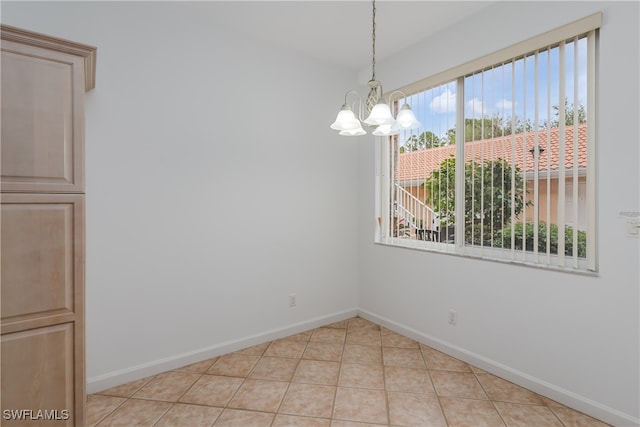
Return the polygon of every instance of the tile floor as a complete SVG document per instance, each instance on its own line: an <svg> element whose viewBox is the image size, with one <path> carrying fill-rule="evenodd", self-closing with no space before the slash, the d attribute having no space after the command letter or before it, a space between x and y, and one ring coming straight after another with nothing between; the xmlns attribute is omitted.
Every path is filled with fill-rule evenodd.
<svg viewBox="0 0 640 427"><path fill-rule="evenodd" d="M88 396L88 426L235 426L248 427L317 426L336 427L395 426L536 426L543 427L602 426L606 424L361 318L354 318L163 373Z"/></svg>

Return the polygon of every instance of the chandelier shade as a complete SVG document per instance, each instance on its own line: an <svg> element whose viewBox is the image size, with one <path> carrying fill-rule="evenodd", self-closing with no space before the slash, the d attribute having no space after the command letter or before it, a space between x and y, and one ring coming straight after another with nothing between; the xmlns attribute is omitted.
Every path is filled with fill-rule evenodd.
<svg viewBox="0 0 640 427"><path fill-rule="evenodd" d="M331 124L329 128L339 131L339 135L346 136L357 136L366 134L361 124L362 123L374 128L373 135L378 136L398 135L401 130L410 130L419 128L421 124L416 118L408 103L403 104L395 119L389 106L393 94L399 93L406 97L402 91L393 91L388 98L388 104L383 97L382 84L375 77L375 63L376 23L375 19L376 13L375 0L372 0L372 77L369 83L370 91L364 105L358 92L351 90L345 96L345 102L338 113L336 120ZM358 103L352 105L357 106L358 117L346 101L350 93L358 96ZM367 118L363 120L363 111L365 107L369 114Z"/></svg>
<svg viewBox="0 0 640 427"><path fill-rule="evenodd" d="M400 129L396 123L392 124L387 124L379 125L372 133L372 135L377 136L388 136L397 135L400 133Z"/></svg>
<svg viewBox="0 0 640 427"><path fill-rule="evenodd" d="M415 115L409 105L405 103L401 108L397 115L396 119L400 128L405 129L414 129L420 127L420 123L415 116Z"/></svg>
<svg viewBox="0 0 640 427"><path fill-rule="evenodd" d="M355 115L351 109L347 104L344 104L338 114L336 119L333 124L331 124L330 128L335 130L342 131L353 130L361 127L360 121L355 117Z"/></svg>
<svg viewBox="0 0 640 427"><path fill-rule="evenodd" d="M360 125L357 129L351 130L344 130L339 132L339 135L344 136L357 136L366 135L366 133L363 128Z"/></svg>
<svg viewBox="0 0 640 427"><path fill-rule="evenodd" d="M369 116L364 120L364 123L371 126L377 126L389 123L392 123L394 119L391 113L390 107L385 103L383 99L379 99L381 100L375 105L371 111Z"/></svg>

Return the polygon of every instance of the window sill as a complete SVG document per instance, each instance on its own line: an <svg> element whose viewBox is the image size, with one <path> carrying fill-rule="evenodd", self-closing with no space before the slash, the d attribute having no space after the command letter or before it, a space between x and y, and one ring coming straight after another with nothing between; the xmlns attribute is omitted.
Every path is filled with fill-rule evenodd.
<svg viewBox="0 0 640 427"><path fill-rule="evenodd" d="M574 274L591 277L600 277L599 271L589 271L585 269L579 269L567 267L562 267L554 265L548 265L538 264L523 260L498 258L474 254L463 254L456 251L456 246L452 244L433 242L428 242L405 239L391 238L394 240L401 240L402 244L393 242L373 241L375 245L425 252L441 255L446 255L455 256L461 258L486 261L509 265L533 268L541 270L564 273ZM580 261L586 263L586 259Z"/></svg>

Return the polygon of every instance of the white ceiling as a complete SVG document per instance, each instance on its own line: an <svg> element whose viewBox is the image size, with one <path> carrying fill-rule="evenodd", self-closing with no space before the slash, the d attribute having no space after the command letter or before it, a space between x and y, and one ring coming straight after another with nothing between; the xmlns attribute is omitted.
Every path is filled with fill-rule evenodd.
<svg viewBox="0 0 640 427"><path fill-rule="evenodd" d="M365 0L343 1L326 1L240 1L224 3L223 22L248 35L260 38L310 55L316 58L359 71L370 67L372 49L371 34L372 28L371 17L372 11L371 2ZM418 1L376 0L376 58L381 59L406 48L460 20L472 15L497 1Z"/></svg>

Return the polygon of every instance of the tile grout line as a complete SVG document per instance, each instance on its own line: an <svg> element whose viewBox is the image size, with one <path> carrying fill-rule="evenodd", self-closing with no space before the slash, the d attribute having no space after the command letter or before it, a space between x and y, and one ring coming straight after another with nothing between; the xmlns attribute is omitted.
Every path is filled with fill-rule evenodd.
<svg viewBox="0 0 640 427"><path fill-rule="evenodd" d="M420 343L418 343L419 350L426 367L427 374L433 388L435 397L441 414L446 426L451 426L448 420L441 402L439 393L438 392L435 383L432 378L430 364L428 360L423 351L422 347Z"/></svg>
<svg viewBox="0 0 640 427"><path fill-rule="evenodd" d="M166 414L178 404L180 403L180 401L195 385L212 366L216 363L219 358L217 356L214 361L211 362L208 367L201 372L193 372L199 375L188 388L179 396L175 400L172 404L152 426L154 426L159 423ZM219 413L210 426L213 426L213 423L216 421L220 414ZM169 372L180 372L175 370ZM189 372L181 372L183 373L191 373Z"/></svg>
<svg viewBox="0 0 640 427"><path fill-rule="evenodd" d="M152 427L156 425L177 403L178 402L170 402L171 404L171 406L164 411L152 425Z"/></svg>
<svg viewBox="0 0 640 427"><path fill-rule="evenodd" d="M497 402L509 404L520 405L525 405L535 407L543 407L548 409L552 413L555 418L562 426L567 427L567 426L557 415L544 401L541 395L511 382L507 380L504 380L517 387L520 387L536 395L542 401L542 405L531 404L527 403L517 402L503 401L492 399L489 394L485 387L479 379L478 375L494 375L487 372L487 374L472 371L476 379L487 396L492 405L497 412L504 423L507 427L509 425L505 419L503 415L495 404ZM502 378L496 376L497 378L502 379Z"/></svg>
<svg viewBox="0 0 640 427"><path fill-rule="evenodd" d="M293 382L293 379L304 354L309 344L311 336L305 343L304 348L297 359L296 365L294 369L285 391L275 411L275 414L272 421L271 420L270 426L273 426L279 413L281 407ZM273 342L265 349L265 354L271 346Z"/></svg>
<svg viewBox="0 0 640 427"><path fill-rule="evenodd" d="M391 417L390 408L389 391L387 390L386 379L386 372L387 366L384 359L384 336L383 331L381 326L380 329L380 341L381 345L380 348L382 364L383 374L383 384L385 395L386 404L387 420L387 424L391 426Z"/></svg>
<svg viewBox="0 0 640 427"><path fill-rule="evenodd" d="M345 320L346 324L345 328L327 325L312 329L310 334L303 340L290 340L294 342L304 342L304 346L294 359L296 359L291 375L288 380L282 396L273 413L273 417L269 425L272 427L276 425L276 420L279 415L327 420L331 424L335 421L341 421L342 419L334 418L339 388L372 389L376 387L363 386L358 382L350 386L341 386L340 383L345 365L346 346L350 332L363 331L365 336L370 330L368 326L359 327L353 326L356 322L350 322L354 319L362 319L357 317ZM331 403L330 416L328 420L321 416L298 414L288 414L280 413L288 393L291 389L295 375L301 364L305 354L313 342L320 344L332 344L333 334L322 335L321 339L325 337L329 341L312 341L313 335L317 330L323 328L344 331L338 366L338 371L335 386L335 392ZM480 379L493 374L477 369L464 361L464 366L470 369L474 379L487 399L473 399L454 395L448 396L440 396L433 378L433 373L437 371L452 372L460 372L456 365L445 364L446 360L441 361L438 355L434 354L436 365L444 368L432 368L429 355L425 348L430 348L417 341L411 340L417 344L420 358L425 368L425 374L428 379L433 390L434 397L443 420L447 426L451 425L443 406L441 398L476 401L489 401L491 406L505 426L509 425L506 417L512 412L508 411L503 414L498 408L497 403L518 406L543 407L552 413L554 418L561 426L568 427L570 419L566 422L558 415L557 408L566 408L571 411L570 416L574 417L573 413L599 421L593 417L571 408L563 405L556 407L543 398L551 399L497 376L496 377L537 396L542 401L533 403L523 397L525 401L497 400L491 398L488 391L492 386L496 391L501 390L497 396L503 396L502 392L509 389L498 383L494 384L490 382L484 385ZM265 358L292 359L289 355L283 356L279 354L271 355L267 354L274 342L278 340L266 342L266 347L260 353L258 359L252 367L242 376L242 380L224 405L218 406L184 402L179 401L187 394L192 391L196 383L206 376L213 375L207 373L224 355L216 357L203 371L180 371L180 368L166 372L192 373L195 378L185 391L171 401L161 400L153 398L135 397L141 390L157 377L157 375L151 376L138 387L126 395L116 395L104 394L100 391L92 395L110 398L122 398L123 400L96 421L92 426L98 426L131 401L138 400L171 403L151 425L155 426L160 424L163 418L179 404L193 405L220 409L220 412L213 418L210 427L219 421L222 414L226 409L241 410L259 413L270 413L270 411L254 409L231 408L229 405L238 394L257 367ZM366 321L378 328L379 344L372 344L371 339L363 339L363 343L353 343L356 345L368 348L376 348L381 359L382 385L384 393L387 425L391 426L390 397L392 391L388 389L387 372L393 365L386 366L384 356L385 342L384 337L386 329L370 321ZM413 348L405 346L403 341L397 340L392 335L388 344L390 348ZM360 365L378 365L370 361L368 357L349 362ZM432 393L423 393L419 391L407 391L403 388L395 392L422 395L429 395ZM314 361L330 361L330 359L324 360L323 355L305 360ZM278 379L268 379L255 378L253 379L271 382L286 382ZM323 383L311 382L310 385L329 385ZM283 354L288 354L286 346ZM442 353L450 358L456 359L446 354ZM280 340L286 340L286 336ZM395 332L388 329L390 333ZM229 375L219 375L227 377ZM303 382L299 384L308 384ZM238 352L228 353L233 354Z"/></svg>
<svg viewBox="0 0 640 427"><path fill-rule="evenodd" d="M350 321L347 321L347 325L345 329L345 335L342 347L342 351L340 354L338 369L338 374L336 380L335 392L333 397L330 418L330 425L333 424L334 417L335 413L335 407L337 399L339 385L340 383L340 379L342 372L342 368L346 344L348 333L349 325Z"/></svg>
<svg viewBox="0 0 640 427"><path fill-rule="evenodd" d="M478 377L478 374L471 369L472 373L475 380L479 385L487 397L491 405L491 406L496 412L503 423L505 427L509 426L508 425L508 424L496 406L493 399L492 399L487 390Z"/></svg>
<svg viewBox="0 0 640 427"><path fill-rule="evenodd" d="M384 350L383 352L384 344L384 340L381 326L379 326L380 330L380 349L382 365L383 377L383 388L385 400L385 404L387 424L389 427L391 423L389 396L389 392L386 386L386 365L384 359Z"/></svg>
<svg viewBox="0 0 640 427"><path fill-rule="evenodd" d="M126 403L138 392L158 375L154 375L147 378L150 378L143 383L140 387L127 396L118 396L108 395L96 393L94 394L99 394L100 396L113 397L118 397L126 399L101 418L93 425L96 427L115 412L118 409ZM108 389L104 391L108 391Z"/></svg>
<svg viewBox="0 0 640 427"><path fill-rule="evenodd" d="M340 379L342 375L342 371L344 360L344 356L347 339L349 328L349 321L348 321L345 329L344 338L342 345L342 350L340 354L338 369L338 373L336 381L336 389L332 403L330 425L333 424L334 417L335 413L335 407L337 399L338 389L340 386Z"/></svg>
<svg viewBox="0 0 640 427"><path fill-rule="evenodd" d="M109 416L119 408L125 403L128 401L128 398L124 398L125 400L123 401L106 414L102 417L95 423L90 427L97 426ZM108 397L115 397L113 396L105 396ZM103 396L105 395L100 395Z"/></svg>
<svg viewBox="0 0 640 427"><path fill-rule="evenodd" d="M223 411L218 418L223 414L226 409L234 410L239 410L239 408L233 408L229 407L229 405L238 393L239 391L246 382L246 380L250 378L250 376L263 358L267 350L271 345L272 341L267 341L267 345L254 365L247 373L242 379L242 381L235 391L233 392L231 396L228 400L223 407ZM238 352L234 352L231 354L238 354Z"/></svg>

